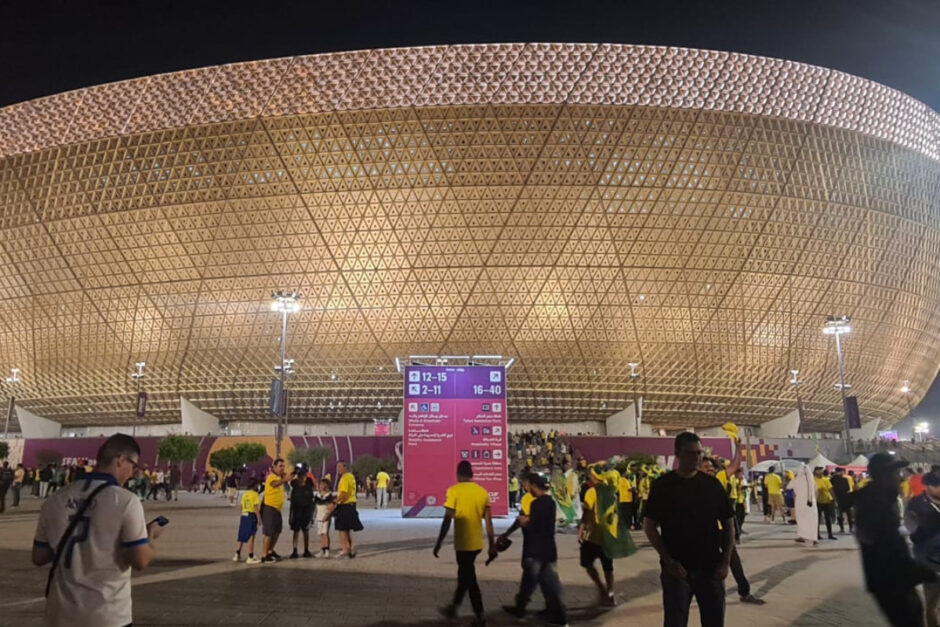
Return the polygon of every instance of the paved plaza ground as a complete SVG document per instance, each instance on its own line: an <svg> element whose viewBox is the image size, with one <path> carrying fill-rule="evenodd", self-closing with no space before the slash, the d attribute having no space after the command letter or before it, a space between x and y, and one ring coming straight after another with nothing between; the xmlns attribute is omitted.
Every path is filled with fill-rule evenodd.
<svg viewBox="0 0 940 627"><path fill-rule="evenodd" d="M134 575L134 625L361 625L444 625L434 610L450 598L457 568L449 546L436 560L431 552L439 525L437 520L402 520L397 509L374 511L371 503L360 503L365 530L357 536L359 554L355 560L288 559L279 564L250 566L231 562L238 515L219 495L182 494L178 503L146 503L148 517L164 514L172 521L156 544L158 556L150 570ZM778 625L822 626L886 624L863 589L859 556L854 539L846 535L815 548L795 544L793 527L771 526L751 517L740 553L755 594L768 602L762 607L739 604L733 579L728 580L727 626L758 627ZM658 567L655 554L638 532L639 554L616 562L618 607L604 613L593 608L595 593L579 564L576 537L571 534L558 536L560 573L572 625L614 625L659 626L662 620ZM39 504L33 497L25 497L23 506L0 516L0 625L23 627L41 624L46 570L31 566L29 552ZM501 613L500 606L512 601L519 575L520 538L489 567L477 566L490 625L509 625L515 622ZM282 538L277 549L283 556L290 552L290 537ZM469 624L471 612L466 599L460 624ZM497 533L508 525L510 520L498 520ZM543 607L538 592L532 609ZM690 624L698 625L696 614Z"/></svg>

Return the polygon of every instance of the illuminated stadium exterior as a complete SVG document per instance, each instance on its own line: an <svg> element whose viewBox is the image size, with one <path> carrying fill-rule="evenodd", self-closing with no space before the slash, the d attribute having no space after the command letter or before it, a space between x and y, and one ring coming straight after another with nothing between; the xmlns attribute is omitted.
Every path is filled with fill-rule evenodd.
<svg viewBox="0 0 940 627"><path fill-rule="evenodd" d="M638 362L644 422L672 427L765 422L795 409L788 371L798 368L808 427L836 430L842 422L833 339L821 332L827 314L850 314L854 332L844 339L848 380L865 416L895 421L908 413L901 382L910 379L915 401L924 395L940 364L940 119L925 105L888 87L843 73L787 61L711 51L620 45L509 44L378 50L298 57L197 69L84 89L0 108L0 369L20 368L20 383L2 388L21 406L65 425L125 423L133 420L133 363L147 361L148 423L178 421L180 396L224 420L265 420L272 367L279 360L280 317L269 309L272 289L298 290L304 309L290 318L288 357L296 359L290 421L321 422L398 416L403 396L395 356L500 354L516 358L509 375L509 419L551 422L601 420L632 400L628 362Z"/></svg>

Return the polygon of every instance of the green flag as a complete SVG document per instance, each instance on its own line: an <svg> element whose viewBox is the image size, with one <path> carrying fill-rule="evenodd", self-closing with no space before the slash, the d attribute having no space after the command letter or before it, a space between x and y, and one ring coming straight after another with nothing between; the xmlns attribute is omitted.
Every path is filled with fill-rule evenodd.
<svg viewBox="0 0 940 627"><path fill-rule="evenodd" d="M612 559L630 556L636 552L637 548L629 532L629 522L620 517L619 501L616 489L608 481L595 486L597 501L597 510L600 519L598 522L603 532L603 550L606 556Z"/></svg>
<svg viewBox="0 0 940 627"><path fill-rule="evenodd" d="M567 478L559 469L555 469L552 473L551 480L552 496L556 503L560 516L562 516L566 524L570 524L575 521L576 515L571 496L568 490L568 485Z"/></svg>

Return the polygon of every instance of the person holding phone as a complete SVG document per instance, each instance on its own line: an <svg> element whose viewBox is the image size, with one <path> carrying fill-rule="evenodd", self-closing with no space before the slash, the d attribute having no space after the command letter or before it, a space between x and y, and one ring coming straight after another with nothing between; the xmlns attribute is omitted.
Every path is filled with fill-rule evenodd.
<svg viewBox="0 0 940 627"><path fill-rule="evenodd" d="M32 561L37 567L52 563L47 588L45 625L77 627L116 627L132 624L131 569L144 570L155 557L153 542L162 532L161 517L148 524L145 520L143 508L136 494L121 488L139 468L140 447L133 438L123 433L108 438L99 450L95 469L49 497L44 503L39 516L32 551ZM119 547L116 560L115 547Z"/></svg>
<svg viewBox="0 0 940 627"><path fill-rule="evenodd" d="M276 562L282 559L274 550L283 526L281 511L285 500L285 485L294 479L295 473L288 474L283 458L279 458L274 461L265 480L263 502L261 514L263 533L263 549L264 555L262 562L267 563Z"/></svg>

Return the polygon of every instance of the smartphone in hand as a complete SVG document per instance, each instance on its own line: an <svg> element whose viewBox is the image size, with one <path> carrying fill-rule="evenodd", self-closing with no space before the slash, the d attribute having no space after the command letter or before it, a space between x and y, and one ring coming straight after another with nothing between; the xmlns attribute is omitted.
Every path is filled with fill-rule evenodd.
<svg viewBox="0 0 940 627"><path fill-rule="evenodd" d="M156 524L160 527L164 527L169 523L169 519L163 516L158 516L148 524Z"/></svg>

